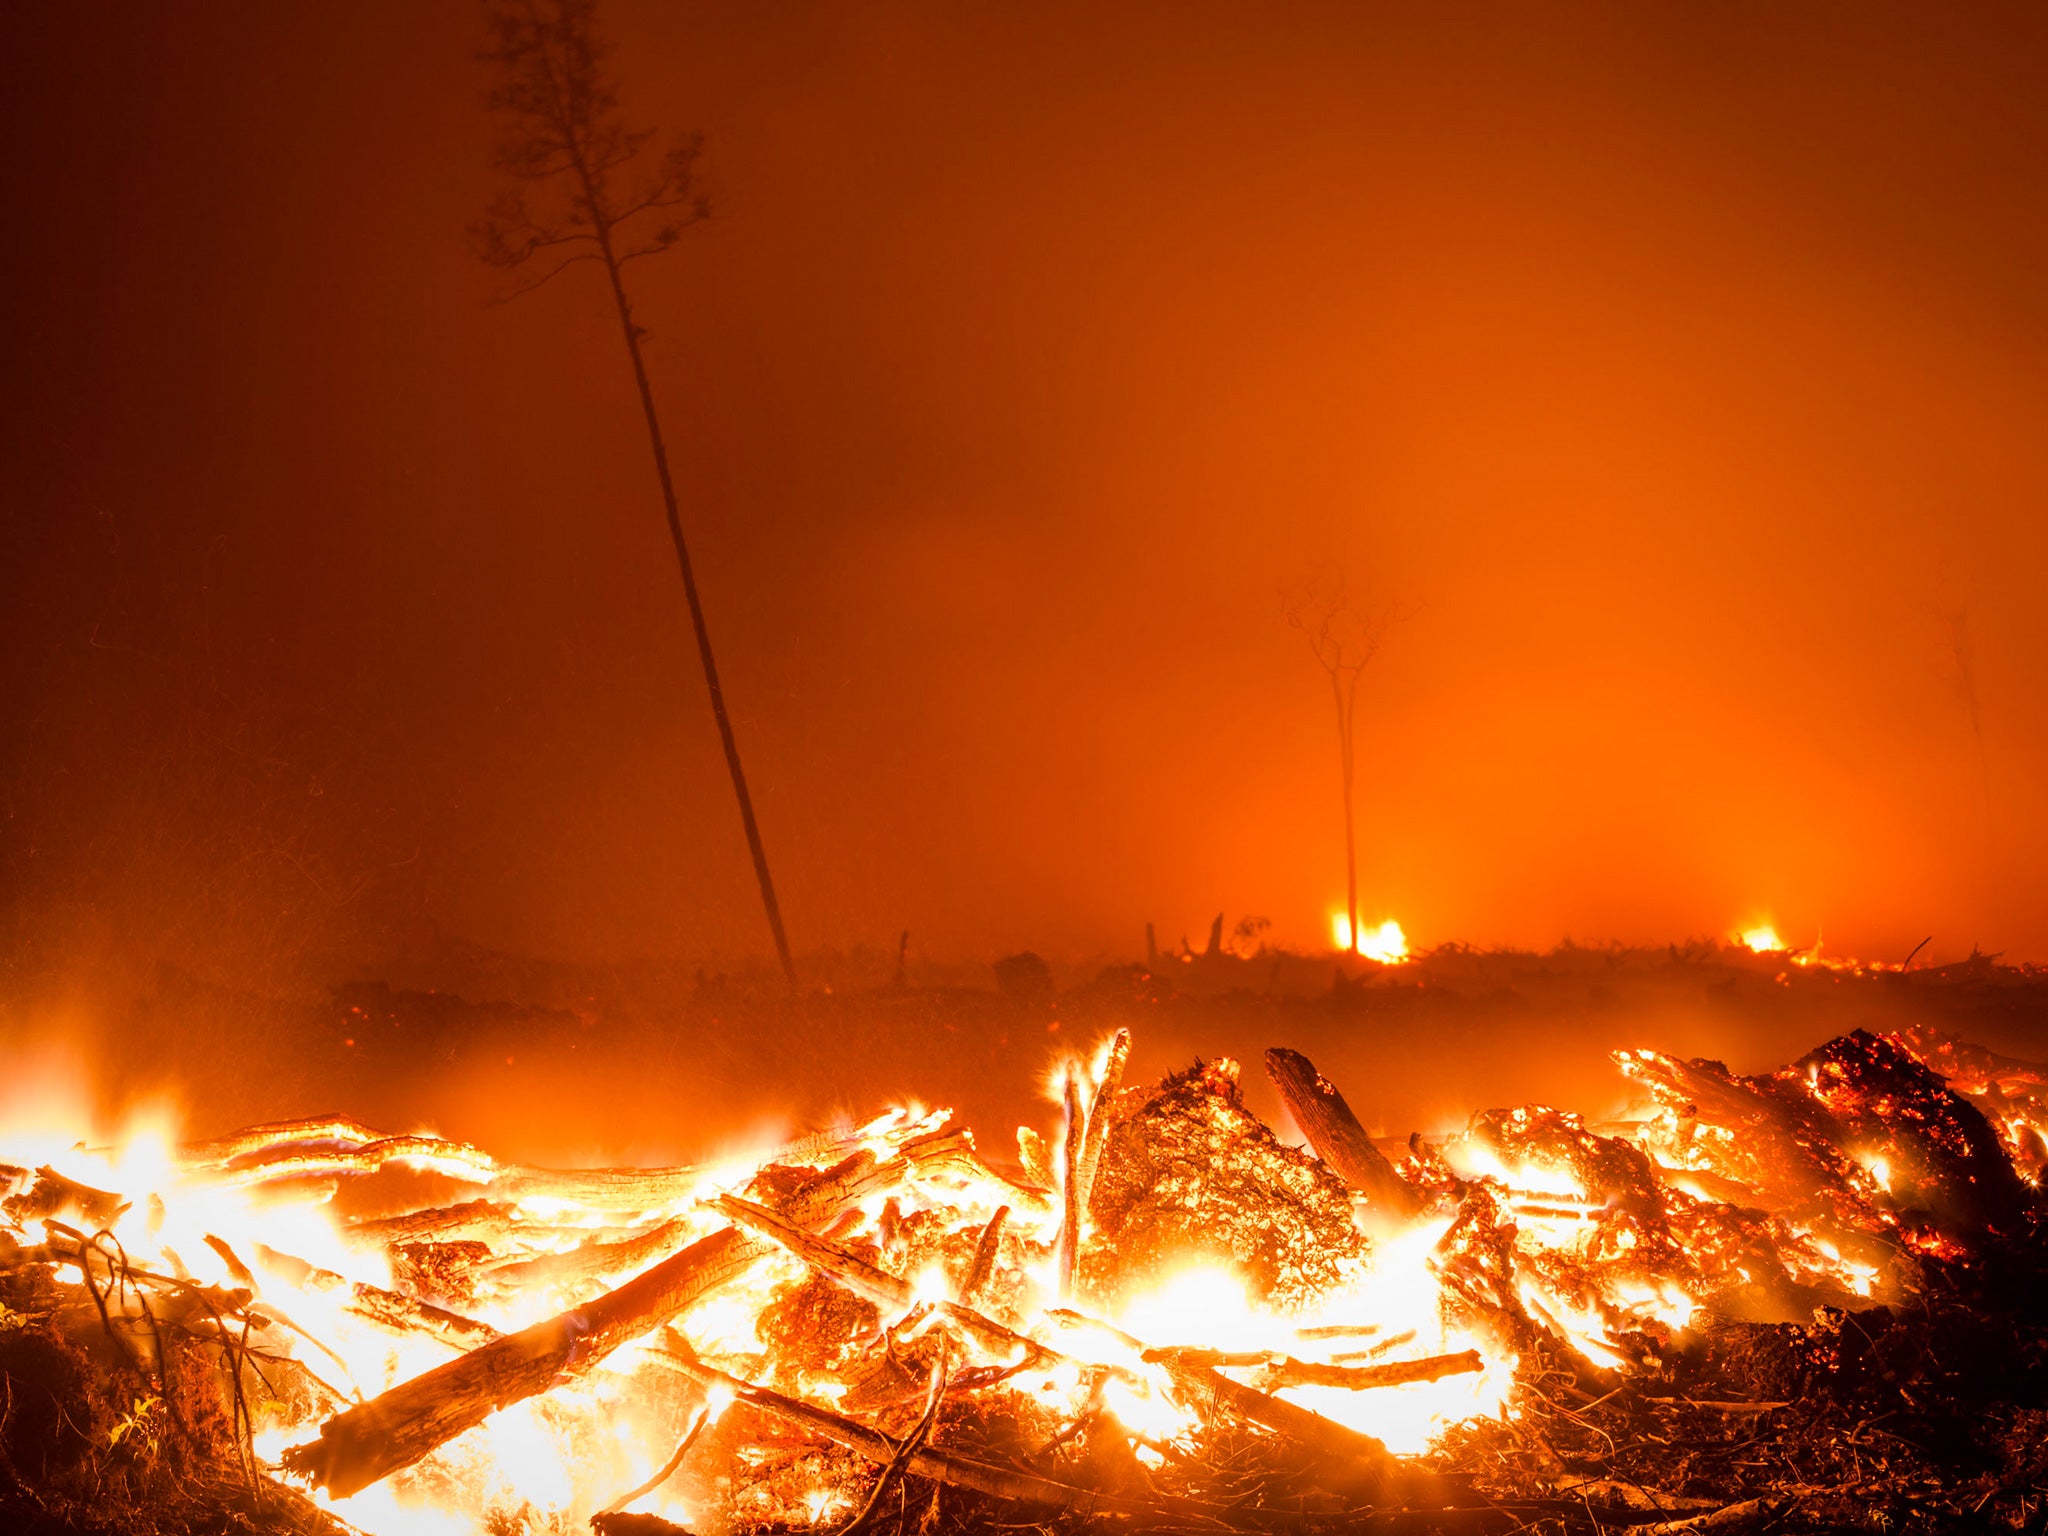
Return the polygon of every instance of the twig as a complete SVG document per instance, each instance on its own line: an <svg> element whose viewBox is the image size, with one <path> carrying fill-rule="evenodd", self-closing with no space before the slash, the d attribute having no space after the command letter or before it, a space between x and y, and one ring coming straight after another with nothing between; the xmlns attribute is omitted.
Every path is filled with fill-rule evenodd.
<svg viewBox="0 0 2048 1536"><path fill-rule="evenodd" d="M712 1406L707 1402L699 1410L669 1460L646 1482L613 1500L599 1511L599 1515L608 1515L616 1513L662 1485L678 1469L710 1419Z"/></svg>
<svg viewBox="0 0 2048 1536"><path fill-rule="evenodd" d="M933 1363L925 1406L911 1433L903 1439L895 1455L885 1464L861 1510L839 1529L837 1536L850 1536L870 1518L887 1489L900 1475L910 1459L923 1449L936 1423L947 1385L947 1363L944 1342L942 1337L939 1358Z"/></svg>

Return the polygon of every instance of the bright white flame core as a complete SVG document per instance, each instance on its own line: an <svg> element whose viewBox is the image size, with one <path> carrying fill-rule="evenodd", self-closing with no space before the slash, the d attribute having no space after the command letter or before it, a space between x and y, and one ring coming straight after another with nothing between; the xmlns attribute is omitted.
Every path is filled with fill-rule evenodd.
<svg viewBox="0 0 2048 1536"><path fill-rule="evenodd" d="M1763 923L1742 930L1739 936L1742 944L1754 953L1762 954L1783 952L1787 947L1771 924Z"/></svg>
<svg viewBox="0 0 2048 1536"><path fill-rule="evenodd" d="M1405 934L1398 921L1389 918L1375 927L1361 929L1357 949L1358 954L1384 964L1394 964L1408 959L1410 951ZM1350 920L1347 913L1339 912L1332 915L1332 934L1335 947L1342 952L1352 950Z"/></svg>

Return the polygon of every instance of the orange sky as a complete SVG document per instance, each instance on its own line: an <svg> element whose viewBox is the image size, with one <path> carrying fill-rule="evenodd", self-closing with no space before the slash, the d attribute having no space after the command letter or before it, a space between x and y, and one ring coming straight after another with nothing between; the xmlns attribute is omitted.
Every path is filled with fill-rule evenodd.
<svg viewBox="0 0 2048 1536"><path fill-rule="evenodd" d="M2048 629L2043 386L2047 17L2037 9L1886 7L612 5L606 11L635 114L704 133L718 217L635 274L711 619L796 945L887 943L905 926L935 954L1136 952L1145 921L1199 938L1216 909L1269 916L1281 940L1319 942L1344 888L1329 696L1275 592L1319 559L1406 610L1360 693L1362 906L1428 944L1681 939L1768 914L1791 940L1895 959L1918 940L2048 960ZM503 308L463 237L491 191L477 15L466 3L19 11L11 19L8 282L7 873L33 900L286 907L322 935L374 947L432 931L575 958L766 949L613 321L595 284L573 279ZM1980 759L1942 614L1966 614L1983 735Z"/></svg>

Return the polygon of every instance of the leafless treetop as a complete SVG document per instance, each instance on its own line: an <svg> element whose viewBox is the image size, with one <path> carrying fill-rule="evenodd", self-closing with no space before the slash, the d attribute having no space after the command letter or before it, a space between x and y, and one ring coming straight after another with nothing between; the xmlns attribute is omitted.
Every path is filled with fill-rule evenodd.
<svg viewBox="0 0 2048 1536"><path fill-rule="evenodd" d="M481 57L501 69L488 102L505 126L493 160L510 184L471 231L479 255L490 265L512 272L540 263L507 297L533 290L570 266L591 260L619 265L669 249L686 228L709 217L709 204L697 177L703 136L686 134L659 156L645 155L656 130L628 126L608 64L610 49L594 28L595 0L489 0L484 10L492 41Z"/></svg>

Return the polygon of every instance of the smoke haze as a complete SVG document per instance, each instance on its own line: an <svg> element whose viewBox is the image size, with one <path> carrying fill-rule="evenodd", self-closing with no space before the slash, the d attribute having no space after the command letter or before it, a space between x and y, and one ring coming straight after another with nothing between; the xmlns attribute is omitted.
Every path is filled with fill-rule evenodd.
<svg viewBox="0 0 2048 1536"><path fill-rule="evenodd" d="M1329 691L1277 596L1305 567L1341 565L1356 594L1402 612L1359 695L1361 906L1429 943L1661 942L1769 916L1790 941L1894 960L1930 932L1936 953L2048 958L2043 392L2047 18L2037 9L1227 6L612 5L606 19L633 118L703 133L717 216L634 276L700 578L796 947L915 942L932 954L1124 955L1204 929L1216 909L1269 916L1277 942L1322 944L1344 891ZM270 965L400 950L436 933L545 956L740 958L767 950L615 326L587 271L504 307L464 239L492 192L480 25L468 4L17 9L8 17L6 383L5 840L18 964L40 975L80 954Z"/></svg>

